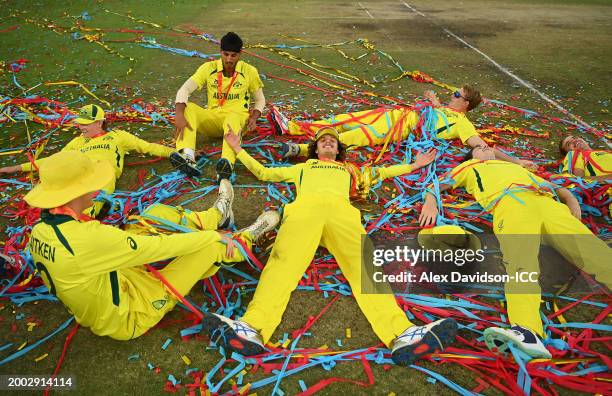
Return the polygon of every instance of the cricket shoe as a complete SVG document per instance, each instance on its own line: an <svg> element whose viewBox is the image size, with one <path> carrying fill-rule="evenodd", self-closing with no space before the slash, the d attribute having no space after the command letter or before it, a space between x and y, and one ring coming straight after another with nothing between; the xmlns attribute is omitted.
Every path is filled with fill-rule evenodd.
<svg viewBox="0 0 612 396"><path fill-rule="evenodd" d="M231 351L236 352L244 356L251 356L260 354L265 351L261 335L249 325L244 322L228 318L224 316L212 313L205 313L202 324L204 329L209 335L211 341Z"/></svg>
<svg viewBox="0 0 612 396"><path fill-rule="evenodd" d="M270 104L270 110L268 114L270 115L270 121L275 130L279 135L288 134L289 130L288 124L289 122L288 118L280 112L276 106Z"/></svg>
<svg viewBox="0 0 612 396"><path fill-rule="evenodd" d="M13 265L15 263L15 259L14 259L10 256L0 253L0 269L4 269L4 264L9 264Z"/></svg>
<svg viewBox="0 0 612 396"><path fill-rule="evenodd" d="M218 223L218 228L227 228L234 223L234 215L232 207L234 198L234 193L232 185L227 179L220 180L218 196L213 206L221 213L221 217Z"/></svg>
<svg viewBox="0 0 612 396"><path fill-rule="evenodd" d="M431 353L442 351L454 341L457 333L458 327L455 320L451 318L445 318L433 322L423 326L412 326L407 329L393 341L391 358L396 365L408 366L424 356Z"/></svg>
<svg viewBox="0 0 612 396"><path fill-rule="evenodd" d="M237 232L238 233L242 233L246 232L250 234L253 241L256 241L269 231L273 230L280 221L280 214L276 211L265 211L249 226Z"/></svg>
<svg viewBox="0 0 612 396"><path fill-rule="evenodd" d="M299 156L300 152L300 148L299 144L291 142L282 142L281 144L280 153L281 157L285 160Z"/></svg>
<svg viewBox="0 0 612 396"><path fill-rule="evenodd" d="M198 177L202 174L201 170L197 168L196 163L194 160L181 154L177 152L170 153L169 159L174 168L177 169L187 176L190 177Z"/></svg>
<svg viewBox="0 0 612 396"><path fill-rule="evenodd" d="M217 162L215 167L216 171L217 179L216 179L218 184L224 179L230 180L231 177L233 173L233 168L229 161L228 160L224 158L220 158Z"/></svg>
<svg viewBox="0 0 612 396"><path fill-rule="evenodd" d="M484 330L484 340L488 348L492 351L497 351L503 353L510 352L509 344L512 343L520 350L533 358L543 358L548 359L553 358L551 354L545 347L540 337L533 331L527 328L516 325L508 329L497 327L491 327Z"/></svg>

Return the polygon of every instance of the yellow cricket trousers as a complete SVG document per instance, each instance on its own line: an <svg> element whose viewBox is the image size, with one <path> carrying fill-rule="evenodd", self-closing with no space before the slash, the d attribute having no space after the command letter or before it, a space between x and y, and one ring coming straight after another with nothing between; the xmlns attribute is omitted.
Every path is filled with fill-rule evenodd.
<svg viewBox="0 0 612 396"><path fill-rule="evenodd" d="M154 275L146 271L144 267L134 267L120 271L127 284L121 287L129 287L131 291L130 310L128 321L133 322L121 328L128 329L135 329L133 334L114 334L109 336L116 339L129 339L138 337L154 326L162 319L164 315L174 307L178 301ZM227 258L226 253L226 246L220 241L193 253L173 259L160 273L181 295L186 295L199 280L212 276L218 271L219 267L216 263L232 263L244 261L245 257L236 249L233 258ZM152 223L156 223L155 219L161 219L183 225L196 230L215 230L221 216L218 210L214 208L201 212L186 211L170 206L160 204L152 206L143 213L142 217ZM149 227L141 223L129 225L125 230L135 233L149 233ZM252 242L251 237L247 232L239 235L250 249ZM204 225L203 229L200 224Z"/></svg>
<svg viewBox="0 0 612 396"><path fill-rule="evenodd" d="M202 212L197 212L179 207L171 206L157 203L151 206L140 216L136 216L136 218L141 218L150 224L162 224L166 222L177 224L195 230L216 230L221 217L219 210L214 207ZM140 224L129 224L125 229L131 231L132 229L139 233L147 233L147 226L141 222ZM161 221L156 220L161 218Z"/></svg>
<svg viewBox="0 0 612 396"><path fill-rule="evenodd" d="M290 134L303 134L308 131L314 135L321 127L337 124L335 128L340 132L340 142L349 147L359 147L383 144L388 138L392 140L406 138L411 131L415 128L418 121L418 115L414 111L395 109L376 108L372 110L336 115L328 119L305 123L290 121L288 125ZM300 144L300 155L307 156L307 144ZM392 135L388 136L391 131Z"/></svg>
<svg viewBox="0 0 612 396"><path fill-rule="evenodd" d="M357 302L376 334L387 346L391 346L392 340L412 325L398 305L393 294L361 294L361 238L365 233L360 221L360 212L346 201L339 198L302 195L294 202L285 207L284 217L269 259L262 273L253 299L250 303L245 314L241 319L261 333L264 343L268 342L281 320L292 293L314 256L318 246L322 243L335 258L343 274L348 281Z"/></svg>
<svg viewBox="0 0 612 396"><path fill-rule="evenodd" d="M202 133L205 137L219 137L223 138L224 134L228 132L230 128L236 133L241 133L249 117L248 112L241 112L229 111L222 108L209 109L205 109L194 103L188 102L184 111L184 115L191 128L185 128L182 137L176 141L176 149L180 150L185 148L196 149L196 132ZM221 158L226 159L233 164L236 158L233 151L223 139Z"/></svg>
<svg viewBox="0 0 612 396"><path fill-rule="evenodd" d="M538 258L541 240L554 248L570 262L586 272L595 275L598 281L609 287L612 285L612 273L609 266L612 261L612 251L607 244L596 236L579 220L572 215L567 206L547 196L539 195L533 192L515 194L524 204L509 196L502 198L493 212L494 231L499 241L507 274L512 275L518 272L540 272ZM542 321L540 317L541 290L538 284L510 281L504 285L507 304L507 309L510 323L530 328L544 337Z"/></svg>

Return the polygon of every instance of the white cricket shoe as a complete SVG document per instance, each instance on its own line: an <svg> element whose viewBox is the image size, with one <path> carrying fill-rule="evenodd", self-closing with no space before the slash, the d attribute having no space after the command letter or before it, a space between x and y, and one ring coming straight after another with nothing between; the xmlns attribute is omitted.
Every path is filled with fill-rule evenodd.
<svg viewBox="0 0 612 396"><path fill-rule="evenodd" d="M203 329L208 332L211 340L227 349L238 353L244 356L251 356L263 353L265 349L263 343L261 335L248 324L238 320L233 320L224 316L212 313L205 313L203 321Z"/></svg>
<svg viewBox="0 0 612 396"><path fill-rule="evenodd" d="M234 193L232 185L227 179L220 180L218 196L213 206L218 209L221 214L221 218L218 224L218 228L226 228L234 223L234 215L232 207L234 198Z"/></svg>
<svg viewBox="0 0 612 396"><path fill-rule="evenodd" d="M458 330L458 326L455 320L451 318L445 318L433 322L423 326L412 326L407 329L393 341L391 359L398 365L407 366L412 364L417 360L428 354L444 350L448 346L454 341Z"/></svg>
<svg viewBox="0 0 612 396"><path fill-rule="evenodd" d="M520 350L533 358L543 358L548 359L552 358L551 353L547 350L539 336L533 330L516 325L508 329L497 327L491 327L484 330L484 339L487 346L490 350L504 353L509 352L509 343L512 343Z"/></svg>

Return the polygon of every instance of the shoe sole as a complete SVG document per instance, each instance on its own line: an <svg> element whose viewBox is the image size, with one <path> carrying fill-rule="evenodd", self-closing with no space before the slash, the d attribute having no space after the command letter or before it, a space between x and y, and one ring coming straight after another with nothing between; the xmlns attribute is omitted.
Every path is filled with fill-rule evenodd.
<svg viewBox="0 0 612 396"><path fill-rule="evenodd" d="M426 355L439 352L444 349L454 341L458 330L458 326L455 320L448 318L440 323L432 327L426 335L417 343L403 347L394 352L391 357L395 364L403 366L409 366Z"/></svg>
<svg viewBox="0 0 612 396"><path fill-rule="evenodd" d="M485 329L484 334L484 340L487 348L493 352L496 352L504 354L510 352L508 344L513 343L519 350L533 358L539 358L550 359L553 355L543 353L538 349L534 349L526 348L524 343L514 338L503 329L494 327ZM498 345L495 341L499 341L502 345Z"/></svg>
<svg viewBox="0 0 612 396"><path fill-rule="evenodd" d="M251 356L258 355L264 352L264 348L258 344L247 340L237 335L231 326L216 316L208 313L204 313L203 323L202 321L203 328L209 334L211 341L217 344L221 344L226 349L240 354L244 356Z"/></svg>
<svg viewBox="0 0 612 396"><path fill-rule="evenodd" d="M271 120L270 120L273 127L274 127L275 131L278 135L283 135L284 133L281 124L277 118L278 117L276 113L279 111L277 110L274 106L269 113Z"/></svg>
<svg viewBox="0 0 612 396"><path fill-rule="evenodd" d="M217 175L217 183L220 183L221 179L225 179L229 180L233 174L233 170L231 164L226 160L224 161L218 161L216 164L215 168Z"/></svg>
<svg viewBox="0 0 612 396"><path fill-rule="evenodd" d="M201 176L202 172L200 170L189 165L185 158L184 158L179 154L174 153L170 155L169 159L173 167L189 177L197 177Z"/></svg>

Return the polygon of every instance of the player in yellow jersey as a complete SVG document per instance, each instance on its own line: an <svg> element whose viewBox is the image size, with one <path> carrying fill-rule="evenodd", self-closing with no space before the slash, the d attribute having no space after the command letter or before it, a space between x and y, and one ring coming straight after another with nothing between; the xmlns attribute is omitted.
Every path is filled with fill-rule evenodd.
<svg viewBox="0 0 612 396"><path fill-rule="evenodd" d="M347 148L380 145L388 141L392 142L404 139L413 132L420 121L420 116L418 112L410 109L392 109L378 108L359 112L337 115L325 120L301 123L287 120L276 110L272 111L273 117L280 129L290 134L302 134L313 131L323 126L334 126L340 133L340 140ZM484 146L488 144L480 136L466 114L481 103L481 93L469 85L465 85L459 90L453 93L447 106L442 106L434 91L426 91L425 96L434 106L436 137L443 139L460 139L463 144L469 147ZM284 143L281 153L286 159L300 155L305 156L307 144ZM496 158L531 168L535 166L531 161L518 159L495 148Z"/></svg>
<svg viewBox="0 0 612 396"><path fill-rule="evenodd" d="M285 206L282 224L268 261L262 273L256 292L241 320L234 320L218 315L207 315L203 322L212 339L219 342L229 349L245 355L251 355L261 353L281 320L291 295L313 258L318 246L323 245L333 254L342 272L351 286L356 301L377 335L392 351L392 358L397 364L408 365L426 354L443 349L454 340L457 330L457 323L451 318L441 319L422 326L413 325L398 305L391 290L385 294L362 293L362 287L361 240L366 233L362 225L359 210L351 205L349 198L353 175L344 162L344 149L334 128L327 127L319 130L309 148L310 158L304 163L286 167L265 167L241 148L239 135L228 134L225 139L237 154L237 158L257 177L262 181L288 182L296 184L296 200ZM435 150L422 154L418 154L414 163L374 169L375 178L388 178L412 172L432 162L435 157Z"/></svg>
<svg viewBox="0 0 612 396"><path fill-rule="evenodd" d="M251 131L255 129L257 120L262 114L265 104L263 85L256 68L240 60L243 43L237 34L229 31L220 41L221 59L204 63L183 85L177 93L175 103L176 147L182 155L173 159L177 166L188 166L190 175L197 175L201 173L195 162L196 132L208 137L223 137L230 127L236 131ZM216 164L217 181L231 178L235 156L233 151L223 142L221 157ZM207 108L205 109L189 100L193 91L205 89L207 93ZM250 106L252 98L254 102L251 109Z"/></svg>
<svg viewBox="0 0 612 396"><path fill-rule="evenodd" d="M561 140L559 146L560 153L564 157L563 162L563 171L591 180L612 182L612 152L608 150L593 150L589 144L584 139L571 135L567 135Z"/></svg>
<svg viewBox="0 0 612 396"><path fill-rule="evenodd" d="M488 146L473 148L469 155L474 156L449 172L450 184L446 176L440 179L440 191L450 188L464 187L484 209L493 214L493 231L499 241L507 274L514 274L518 272L539 272L538 254L542 238L571 262L586 272L594 274L607 287L612 286L612 277L609 266L612 259L612 250L580 221L581 210L578 202L570 191L548 182L516 164L496 160L494 151ZM510 341L532 357L550 358L552 354L543 346L542 339L545 335L539 312L541 296L540 285L511 280L505 284L508 317L512 327L508 329L493 327L484 330L485 340L489 348L507 351ZM435 225L439 211L435 197L427 192L419 221L422 226ZM558 202L552 198L553 191L563 203Z"/></svg>
<svg viewBox="0 0 612 396"><path fill-rule="evenodd" d="M105 111L99 106L92 103L81 108L78 116L74 121L81 132L81 135L71 140L61 151L77 150L94 159L102 159L108 162L114 169L115 178L109 181L101 190L109 194L115 191L116 180L122 175L125 155L131 151L167 158L177 154L172 148L143 140L121 129L113 129L108 132L105 117ZM26 163L14 166L0 168L0 173L27 172L39 167L46 158L41 158L32 163ZM104 201L95 201L93 206L87 209L87 214L93 217L97 216L104 205Z"/></svg>
<svg viewBox="0 0 612 396"><path fill-rule="evenodd" d="M233 194L231 184L226 181L220 184L219 196L213 207L207 211L185 213L175 208L162 205L153 206L143 214L143 228L133 224L128 231L100 223L80 213L91 204L92 196L115 178L115 170L106 160L94 160L78 151L63 151L49 157L40 164L40 182L24 198L29 205L43 209L40 222L33 227L28 245L37 270L52 294L56 295L75 317L76 321L96 334L122 340L136 338L158 323L178 302L178 294L186 295L198 280L214 275L220 266L216 263L236 263L244 260L242 253L236 248L233 238L239 237L248 246L278 223L279 215L275 212L266 212L252 225L232 236L215 230L230 216ZM193 231L185 233L144 235L151 227L145 223L161 222L179 223ZM159 272L170 286L166 287L162 281L146 270L143 265L167 259L173 260Z"/></svg>

